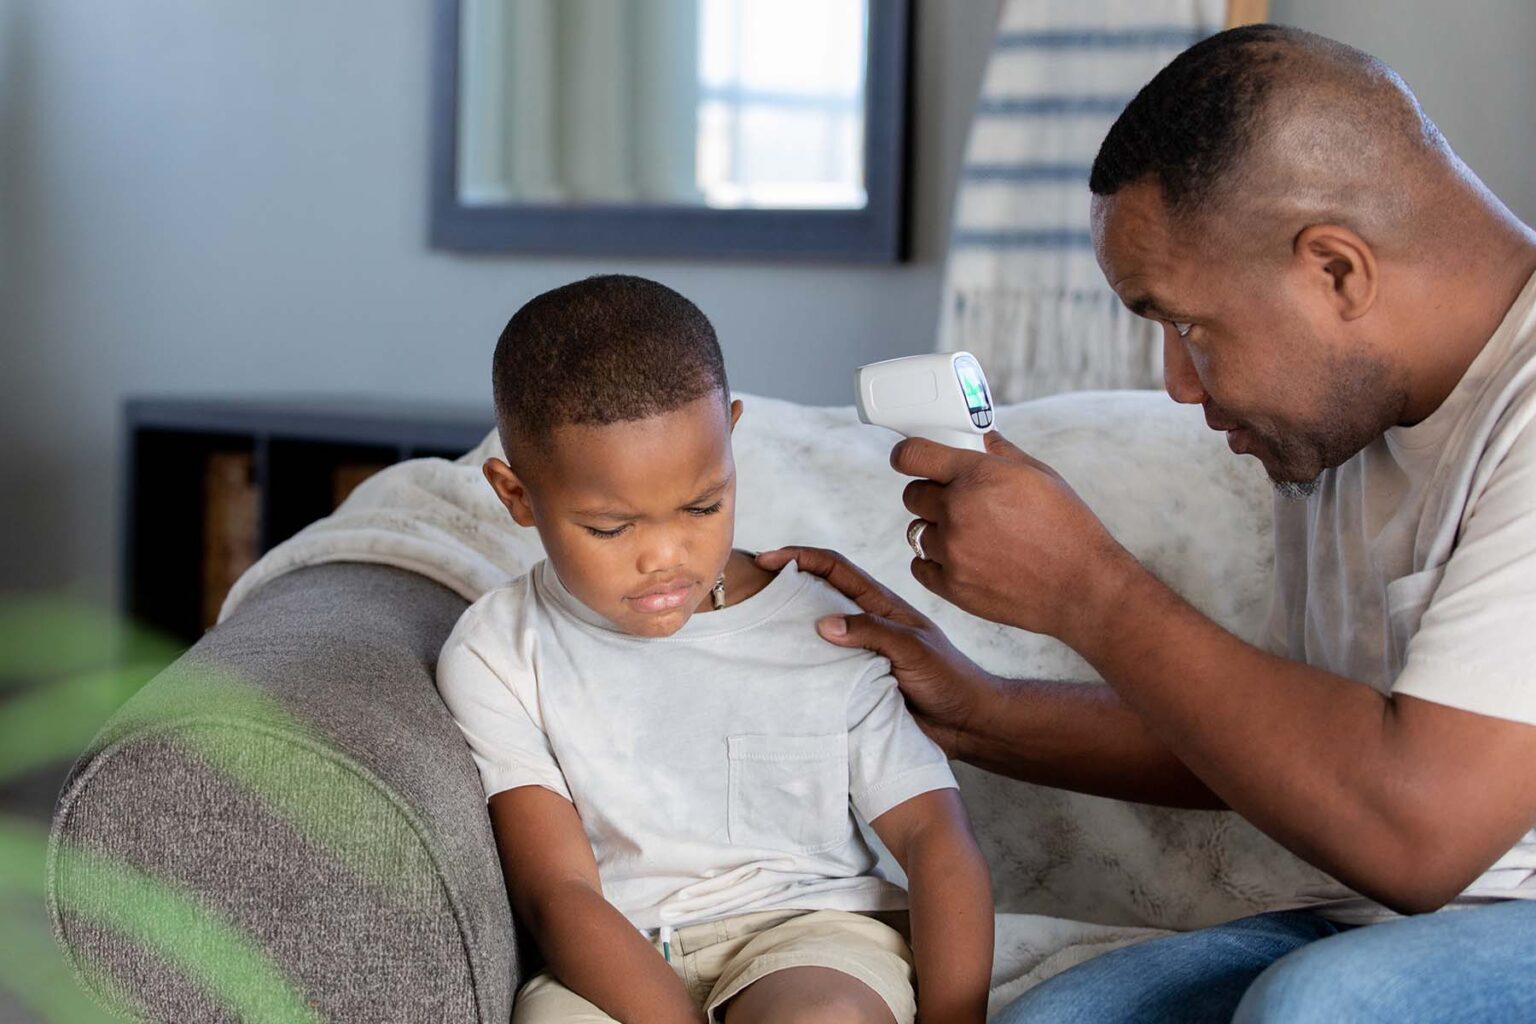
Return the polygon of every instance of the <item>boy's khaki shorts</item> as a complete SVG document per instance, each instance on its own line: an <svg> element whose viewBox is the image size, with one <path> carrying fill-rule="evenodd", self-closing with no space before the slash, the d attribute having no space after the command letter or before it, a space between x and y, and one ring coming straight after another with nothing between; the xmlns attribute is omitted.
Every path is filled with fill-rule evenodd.
<svg viewBox="0 0 1536 1024"><path fill-rule="evenodd" d="M716 1011L755 981L782 969L811 966L834 969L861 981L883 998L898 1024L913 1024L915 1016L912 957L906 938L890 922L904 928L905 914L865 914L823 910L754 913L679 929L673 934L671 964L695 1001L716 1022L724 1017ZM545 971L530 981L517 995L512 1024L606 1024L615 1020L590 1002L566 988Z"/></svg>

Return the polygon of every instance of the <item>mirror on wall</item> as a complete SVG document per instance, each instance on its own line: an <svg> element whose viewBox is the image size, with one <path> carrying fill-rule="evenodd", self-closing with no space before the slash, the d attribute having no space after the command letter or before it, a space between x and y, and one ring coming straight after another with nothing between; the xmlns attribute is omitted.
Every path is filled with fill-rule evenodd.
<svg viewBox="0 0 1536 1024"><path fill-rule="evenodd" d="M443 248L629 255L729 255L894 261L902 256L908 8L907 0L440 0L434 136L433 243Z"/></svg>

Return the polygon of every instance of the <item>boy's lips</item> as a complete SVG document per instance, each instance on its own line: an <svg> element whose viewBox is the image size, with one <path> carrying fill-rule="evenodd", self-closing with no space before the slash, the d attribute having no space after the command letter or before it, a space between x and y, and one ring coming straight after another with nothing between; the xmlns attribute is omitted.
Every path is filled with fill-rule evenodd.
<svg viewBox="0 0 1536 1024"><path fill-rule="evenodd" d="M685 605L692 594L695 586L695 580L679 578L656 585L638 594L626 597L624 600L639 611L653 613L669 611Z"/></svg>

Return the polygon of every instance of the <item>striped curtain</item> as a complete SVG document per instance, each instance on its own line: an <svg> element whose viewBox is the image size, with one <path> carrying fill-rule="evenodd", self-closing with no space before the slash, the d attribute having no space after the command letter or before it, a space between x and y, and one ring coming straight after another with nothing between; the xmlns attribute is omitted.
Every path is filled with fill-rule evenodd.
<svg viewBox="0 0 1536 1024"><path fill-rule="evenodd" d="M1120 305L1095 263L1090 241L1088 177L1091 163L1110 125L1136 92L1182 49L1223 27L1224 0L1004 0L998 33L974 118L957 197L940 328L940 351L969 350L981 360L997 398L1007 402L1070 390L1161 386L1161 338L1156 325L1133 316Z"/></svg>

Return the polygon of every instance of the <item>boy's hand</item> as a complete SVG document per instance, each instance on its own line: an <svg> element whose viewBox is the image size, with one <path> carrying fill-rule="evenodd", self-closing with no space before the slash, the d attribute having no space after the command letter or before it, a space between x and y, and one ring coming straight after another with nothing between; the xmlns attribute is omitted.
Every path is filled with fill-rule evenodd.
<svg viewBox="0 0 1536 1024"><path fill-rule="evenodd" d="M994 914L988 871L957 790L949 789L927 792L899 804L870 823L908 875L912 945L917 980L918 1020L927 1024L981 1024L985 1021L993 958Z"/></svg>
<svg viewBox="0 0 1536 1024"><path fill-rule="evenodd" d="M829 642L844 647L863 647L887 658L919 725L952 757L960 757L968 725L978 708L997 695L1000 681L960 653L936 624L835 551L807 547L787 547L758 555L758 564L775 572L794 559L801 570L821 577L860 606L864 614L849 616L831 616L818 621L818 633Z"/></svg>
<svg viewBox="0 0 1536 1024"><path fill-rule="evenodd" d="M619 911L604 899L594 855L574 806L562 796L538 786L524 786L494 794L489 801L490 816L514 912L535 937L556 980L617 1019L642 1024L702 1024L703 1018L676 972Z"/></svg>

